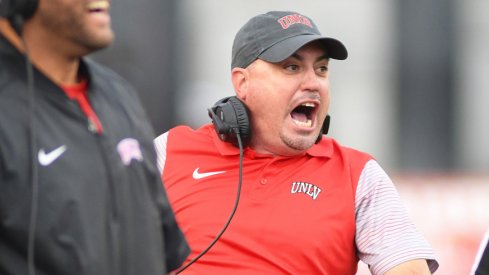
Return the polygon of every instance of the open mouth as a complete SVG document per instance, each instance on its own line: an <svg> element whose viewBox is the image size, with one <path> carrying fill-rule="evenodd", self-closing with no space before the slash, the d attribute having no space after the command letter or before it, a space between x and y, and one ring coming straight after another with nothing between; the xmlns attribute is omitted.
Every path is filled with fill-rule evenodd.
<svg viewBox="0 0 489 275"><path fill-rule="evenodd" d="M314 103L310 102L306 102L301 104L294 109L290 114L293 122L297 125L303 127L311 128L313 125L313 119L316 113L317 107L318 106Z"/></svg>
<svg viewBox="0 0 489 275"><path fill-rule="evenodd" d="M89 12L105 12L109 10L110 6L110 3L111 2L102 0L103 1L91 1L87 4L87 8Z"/></svg>

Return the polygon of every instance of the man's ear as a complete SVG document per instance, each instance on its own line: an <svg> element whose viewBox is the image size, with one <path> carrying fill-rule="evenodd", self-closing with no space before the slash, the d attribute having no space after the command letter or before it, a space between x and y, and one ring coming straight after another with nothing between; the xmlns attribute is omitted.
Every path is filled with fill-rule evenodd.
<svg viewBox="0 0 489 275"><path fill-rule="evenodd" d="M233 68L231 74L231 78L234 89L238 98L242 99L240 100L245 100L246 96L248 92L249 82L249 73L247 69L241 68Z"/></svg>

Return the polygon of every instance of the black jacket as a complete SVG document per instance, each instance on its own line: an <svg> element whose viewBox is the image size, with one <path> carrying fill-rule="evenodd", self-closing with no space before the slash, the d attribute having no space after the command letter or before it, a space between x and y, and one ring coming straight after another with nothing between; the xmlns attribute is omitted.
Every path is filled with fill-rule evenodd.
<svg viewBox="0 0 489 275"><path fill-rule="evenodd" d="M105 130L101 135L91 130L85 116L76 102L69 99L62 90L34 68L34 113L30 114L25 62L24 57L0 35L0 274L27 274L27 247L32 203L37 201L35 232L35 263L37 275L76 274L93 274L116 275L123 274L146 275L160 275L179 266L189 253L189 248L176 222L169 204L156 167L154 147L152 142L154 135L135 91L121 78L111 71L88 60L82 61L81 69L88 78L88 97ZM31 149L31 121L35 128L35 148ZM32 162L37 166L37 186L34 177ZM32 195L38 187L38 195Z"/></svg>

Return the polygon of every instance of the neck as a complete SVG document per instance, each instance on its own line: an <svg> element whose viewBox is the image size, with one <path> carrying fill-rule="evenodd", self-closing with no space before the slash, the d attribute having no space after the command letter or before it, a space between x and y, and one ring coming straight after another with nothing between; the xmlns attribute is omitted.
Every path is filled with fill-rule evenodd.
<svg viewBox="0 0 489 275"><path fill-rule="evenodd" d="M24 52L24 46L23 48L22 42L20 38L11 26L7 19L1 18L0 19L0 33L16 48L21 52Z"/></svg>
<svg viewBox="0 0 489 275"><path fill-rule="evenodd" d="M42 29L37 29L35 24L31 24L28 20L24 25L23 32L24 44L19 36L10 25L8 21L4 19L0 19L0 31L7 40L22 53L28 51L31 62L52 81L58 85L74 84L78 82L78 73L80 56L74 56L67 53L59 41L52 41L52 39L47 39Z"/></svg>

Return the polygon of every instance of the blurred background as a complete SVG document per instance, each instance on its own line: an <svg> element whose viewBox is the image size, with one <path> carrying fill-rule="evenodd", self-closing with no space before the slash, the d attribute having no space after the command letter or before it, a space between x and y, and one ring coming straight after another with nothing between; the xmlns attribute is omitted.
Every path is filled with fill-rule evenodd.
<svg viewBox="0 0 489 275"><path fill-rule="evenodd" d="M157 135L178 124L186 124L196 128L203 123L210 122L206 109L223 97L234 94L230 79L231 48L235 33L252 16L272 10L290 10L302 13L314 20L323 34L341 40L350 52L346 61L331 60L330 71L332 100L330 111L332 122L329 134L345 145L371 153L392 177L416 224L433 246L439 258L440 268L437 274L469 274L480 241L489 224L489 125L489 107L489 52L486 47L489 43L489 0L442 0L420 1L385 0L312 0L298 1L276 0L226 0L117 0L112 3L113 26L116 33L116 41L110 48L92 56L130 80L139 92ZM368 274L365 266L361 265L358 274Z"/></svg>

